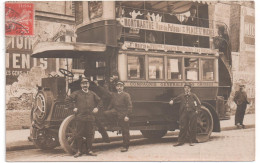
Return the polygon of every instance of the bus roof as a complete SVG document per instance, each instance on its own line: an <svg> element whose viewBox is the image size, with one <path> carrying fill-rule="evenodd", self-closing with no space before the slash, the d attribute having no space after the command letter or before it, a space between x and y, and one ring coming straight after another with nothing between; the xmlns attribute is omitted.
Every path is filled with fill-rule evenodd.
<svg viewBox="0 0 260 163"><path fill-rule="evenodd" d="M100 53L106 51L106 46L105 44L93 43L82 43L76 42L78 43L66 42L39 42L33 49L33 53L31 56L35 58L77 58L83 55L87 55L89 53L87 52L96 53Z"/></svg>

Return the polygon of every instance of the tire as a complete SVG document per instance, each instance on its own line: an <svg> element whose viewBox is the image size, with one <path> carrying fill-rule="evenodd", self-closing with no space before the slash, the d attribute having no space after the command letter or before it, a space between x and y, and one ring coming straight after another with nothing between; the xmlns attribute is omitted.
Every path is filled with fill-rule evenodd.
<svg viewBox="0 0 260 163"><path fill-rule="evenodd" d="M146 138L151 139L156 139L161 138L166 135L167 131L168 130L141 130L142 135Z"/></svg>
<svg viewBox="0 0 260 163"><path fill-rule="evenodd" d="M198 114L197 123L197 138L200 139L200 138L203 139L209 139L210 136L212 132L213 128L213 122L214 124L213 118L211 113L208 108L202 105L201 108L201 109ZM205 140L200 140L203 141L207 141Z"/></svg>
<svg viewBox="0 0 260 163"><path fill-rule="evenodd" d="M59 129L59 140L60 144L64 151L70 154L75 154L77 151L75 140L76 134L76 130L75 115L71 115L64 119Z"/></svg>
<svg viewBox="0 0 260 163"><path fill-rule="evenodd" d="M53 97L51 92L49 91L39 91L36 95L34 105L31 112L31 121L35 120L38 124L40 124L44 123L48 115L50 109L51 109L52 102Z"/></svg>
<svg viewBox="0 0 260 163"><path fill-rule="evenodd" d="M52 132L47 129L39 129L32 127L32 131L31 129L32 135L32 140L34 145L38 148L44 150L48 150L53 149L58 146L59 146L58 136L59 135L54 132Z"/></svg>

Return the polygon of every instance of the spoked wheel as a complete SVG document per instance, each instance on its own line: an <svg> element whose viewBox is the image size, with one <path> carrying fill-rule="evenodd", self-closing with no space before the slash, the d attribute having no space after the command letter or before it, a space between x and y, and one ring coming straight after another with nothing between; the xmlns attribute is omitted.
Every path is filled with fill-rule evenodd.
<svg viewBox="0 0 260 163"><path fill-rule="evenodd" d="M207 141L209 138L212 132L213 128L213 118L210 112L206 107L202 105L201 108L201 109L198 114L197 123L197 137L198 141L202 142L203 141Z"/></svg>
<svg viewBox="0 0 260 163"><path fill-rule="evenodd" d="M59 139L61 146L65 152L69 153L70 154L75 154L77 152L76 143L76 139L75 141L76 135L76 126L75 115L71 115L64 119L64 120L61 125L59 129Z"/></svg>
<svg viewBox="0 0 260 163"><path fill-rule="evenodd" d="M151 139L156 139L161 138L166 135L167 131L168 130L141 130L142 135L146 138Z"/></svg>
<svg viewBox="0 0 260 163"><path fill-rule="evenodd" d="M32 140L35 146L40 149L47 150L52 149L58 146L59 146L58 135L58 134L54 132L47 129L38 129L33 127L31 133L32 131Z"/></svg>

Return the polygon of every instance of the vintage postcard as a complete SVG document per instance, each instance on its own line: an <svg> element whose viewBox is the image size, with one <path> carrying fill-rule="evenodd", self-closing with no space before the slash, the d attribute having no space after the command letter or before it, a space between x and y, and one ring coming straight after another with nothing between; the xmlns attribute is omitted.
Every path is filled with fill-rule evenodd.
<svg viewBox="0 0 260 163"><path fill-rule="evenodd" d="M5 135L6 161L16 162L39 161L198 161L255 161L255 1L200 1L191 1L5 1L5 18L5 120L6 130Z"/></svg>

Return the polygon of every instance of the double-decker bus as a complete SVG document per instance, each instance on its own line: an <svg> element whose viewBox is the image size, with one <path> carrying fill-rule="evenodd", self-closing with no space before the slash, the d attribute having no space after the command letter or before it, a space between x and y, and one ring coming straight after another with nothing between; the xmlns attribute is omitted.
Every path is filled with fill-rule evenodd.
<svg viewBox="0 0 260 163"><path fill-rule="evenodd" d="M72 58L72 69L59 69L65 77L57 75L42 79L42 84L35 99L35 104L32 110L32 135L34 143L37 147L44 149L50 149L55 147L60 143L64 150L69 153L74 153L73 134L74 115L71 110L66 110L64 99L71 92L81 87L74 85L80 82L73 80L74 74L80 72L91 80L97 80L99 84L105 87L110 84L110 76L116 73L125 84L125 91L130 94L133 104L133 114L130 119L130 130L140 130L145 138L161 138L169 131L173 131L179 128L179 108L178 103L172 106L168 103L170 99L175 97L182 93L184 84L188 83L192 85L192 91L197 94L202 103L198 118L198 139L207 140L212 132L220 132L220 119L227 119L225 105L229 96L232 85L232 76L228 59L225 53L220 52L213 44L213 40L217 40L218 26L226 27L223 23L214 21L209 19L209 4L185 1L84 1L75 3L76 42L40 42L34 48L32 57L53 58ZM104 125L110 130L114 131L120 129L116 124L112 125L108 124L104 121ZM75 67L81 67L83 71L75 70Z"/></svg>

